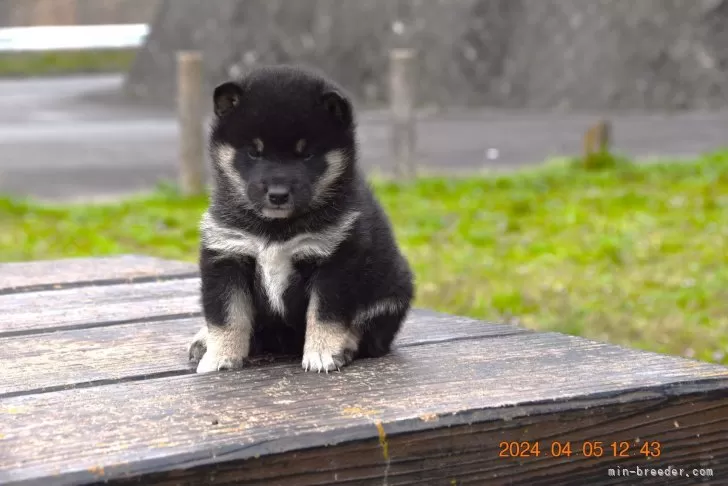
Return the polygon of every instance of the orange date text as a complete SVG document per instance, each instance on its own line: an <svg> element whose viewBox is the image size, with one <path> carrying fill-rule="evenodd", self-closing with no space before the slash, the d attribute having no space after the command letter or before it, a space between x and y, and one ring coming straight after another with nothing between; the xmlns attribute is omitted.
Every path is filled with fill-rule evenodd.
<svg viewBox="0 0 728 486"><path fill-rule="evenodd" d="M499 457L506 458L547 457L565 457L580 456L588 458L610 457L625 458L640 456L647 458L660 456L662 447L659 441L646 441L642 442L632 441L609 441L587 440L578 442L566 441L500 441L499 446Z"/></svg>

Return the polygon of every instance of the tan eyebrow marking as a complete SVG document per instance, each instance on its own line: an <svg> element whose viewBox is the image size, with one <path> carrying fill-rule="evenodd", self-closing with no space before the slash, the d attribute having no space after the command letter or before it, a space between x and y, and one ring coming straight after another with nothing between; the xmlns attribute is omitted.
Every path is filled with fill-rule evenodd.
<svg viewBox="0 0 728 486"><path fill-rule="evenodd" d="M297 154L301 154L304 150L306 145L306 141L305 139L302 139L298 140L295 146L295 151Z"/></svg>
<svg viewBox="0 0 728 486"><path fill-rule="evenodd" d="M263 152L264 148L264 144L262 140L259 138L254 138L253 141L252 141L255 147L258 152Z"/></svg>

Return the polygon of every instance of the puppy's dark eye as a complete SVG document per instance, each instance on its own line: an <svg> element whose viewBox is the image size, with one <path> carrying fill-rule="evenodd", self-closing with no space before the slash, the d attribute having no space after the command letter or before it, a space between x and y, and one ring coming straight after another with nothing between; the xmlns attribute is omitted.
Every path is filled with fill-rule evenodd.
<svg viewBox="0 0 728 486"><path fill-rule="evenodd" d="M258 159L262 156L262 152L261 152L255 148L250 147L247 152L247 156L251 159Z"/></svg>
<svg viewBox="0 0 728 486"><path fill-rule="evenodd" d="M301 156L302 160L307 161L313 158L313 154L311 153L302 153Z"/></svg>

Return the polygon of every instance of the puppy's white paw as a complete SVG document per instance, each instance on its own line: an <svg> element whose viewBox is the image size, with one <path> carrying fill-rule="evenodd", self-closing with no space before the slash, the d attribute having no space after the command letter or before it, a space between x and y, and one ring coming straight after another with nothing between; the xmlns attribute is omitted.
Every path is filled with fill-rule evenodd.
<svg viewBox="0 0 728 486"><path fill-rule="evenodd" d="M196 334L193 338L191 342L188 347L188 360L195 362L199 362L205 354L207 349L207 340L208 330L205 324Z"/></svg>
<svg viewBox="0 0 728 486"><path fill-rule="evenodd" d="M303 369L306 371L316 371L320 373L323 369L326 373L335 369L339 370L341 368L335 364L333 357L330 353L309 352L304 354L302 364Z"/></svg>
<svg viewBox="0 0 728 486"><path fill-rule="evenodd" d="M319 372L323 371L327 373L330 371L338 370L350 363L353 357L353 352L347 350L342 353L335 354L327 351L306 351L303 357L302 366L305 371L314 371Z"/></svg>
<svg viewBox="0 0 728 486"><path fill-rule="evenodd" d="M196 372L199 373L207 373L225 370L232 370L241 369L243 366L243 362L242 358L236 359L229 356L221 355L219 356L214 353L207 351L198 364Z"/></svg>

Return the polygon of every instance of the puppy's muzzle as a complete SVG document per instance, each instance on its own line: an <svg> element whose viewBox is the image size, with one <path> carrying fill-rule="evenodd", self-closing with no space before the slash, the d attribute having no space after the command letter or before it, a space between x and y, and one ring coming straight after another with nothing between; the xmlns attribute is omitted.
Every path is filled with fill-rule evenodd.
<svg viewBox="0 0 728 486"><path fill-rule="evenodd" d="M278 208L283 207L289 205L291 199L291 191L288 187L281 185L272 185L267 188L266 193L266 198L268 203L271 207Z"/></svg>

